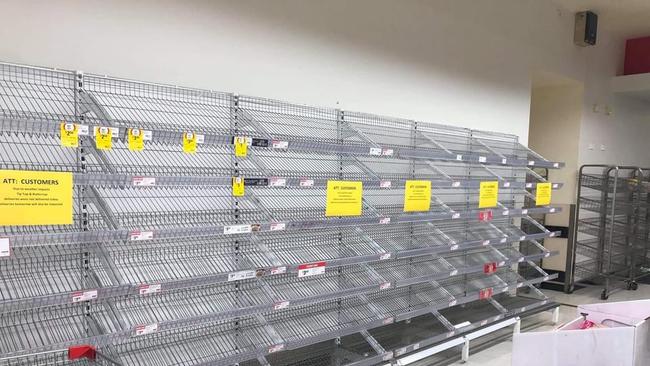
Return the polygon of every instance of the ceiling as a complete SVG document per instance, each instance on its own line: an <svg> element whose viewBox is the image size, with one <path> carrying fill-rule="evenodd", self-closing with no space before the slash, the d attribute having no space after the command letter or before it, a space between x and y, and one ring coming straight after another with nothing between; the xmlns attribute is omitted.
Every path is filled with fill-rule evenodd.
<svg viewBox="0 0 650 366"><path fill-rule="evenodd" d="M650 36L650 0L552 0L559 6L572 12L577 12L587 10L594 11L599 17L599 27L602 27L627 38L645 36Z"/></svg>

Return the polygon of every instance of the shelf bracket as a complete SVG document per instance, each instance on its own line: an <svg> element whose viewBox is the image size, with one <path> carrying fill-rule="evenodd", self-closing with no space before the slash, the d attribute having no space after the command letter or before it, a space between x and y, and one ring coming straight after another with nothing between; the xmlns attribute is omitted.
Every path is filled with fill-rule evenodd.
<svg viewBox="0 0 650 366"><path fill-rule="evenodd" d="M432 310L431 313L444 327L451 331L455 330L456 329L452 323L437 310Z"/></svg>
<svg viewBox="0 0 650 366"><path fill-rule="evenodd" d="M442 150L451 155L455 155L455 154L444 146L431 136L428 134L420 131L416 131L416 135L426 140L430 143Z"/></svg>
<svg viewBox="0 0 650 366"><path fill-rule="evenodd" d="M500 313L504 314L508 313L508 310L504 307L497 301L493 298L489 298L488 301L491 305L495 307Z"/></svg>
<svg viewBox="0 0 650 366"><path fill-rule="evenodd" d="M368 344L372 347L375 352L380 355L381 355L387 352L386 351L376 339L366 330L362 330L360 333L364 338Z"/></svg>
<svg viewBox="0 0 650 366"><path fill-rule="evenodd" d="M267 139L273 139L273 137L265 127L241 108L237 108L238 117L238 121L240 126L242 125L251 127L263 137Z"/></svg>

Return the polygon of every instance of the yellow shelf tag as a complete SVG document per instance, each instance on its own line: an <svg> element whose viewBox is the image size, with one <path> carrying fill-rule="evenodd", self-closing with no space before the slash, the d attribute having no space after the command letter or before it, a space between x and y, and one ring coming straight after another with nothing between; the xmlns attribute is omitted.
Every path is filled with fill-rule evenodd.
<svg viewBox="0 0 650 366"><path fill-rule="evenodd" d="M552 191L552 183L537 183L536 192L536 206L548 205L551 203Z"/></svg>
<svg viewBox="0 0 650 366"><path fill-rule="evenodd" d="M419 180L408 180L405 182L404 201L404 212L416 212L429 211L431 203L431 181Z"/></svg>
<svg viewBox="0 0 650 366"><path fill-rule="evenodd" d="M480 182L479 203L479 208L483 208L496 207L498 200L498 181L488 181L484 182Z"/></svg>
<svg viewBox="0 0 650 366"><path fill-rule="evenodd" d="M140 151L144 150L144 131L140 129L136 128L129 128L128 131L128 147L130 151Z"/></svg>
<svg viewBox="0 0 650 366"><path fill-rule="evenodd" d="M0 226L15 225L69 225L73 223L73 173L62 172L0 170Z"/></svg>
<svg viewBox="0 0 650 366"><path fill-rule="evenodd" d="M110 128L101 126L103 127L96 127L94 128L96 144L96 148L99 150L110 150L112 147L112 132Z"/></svg>
<svg viewBox="0 0 650 366"><path fill-rule="evenodd" d="M232 180L232 188L233 196L239 197L240 196L244 196L245 192L245 186L244 179L241 177L233 177Z"/></svg>
<svg viewBox="0 0 650 366"><path fill-rule="evenodd" d="M247 155L247 146L248 148L247 138L242 136L236 136L234 140L235 144L235 156L240 157L246 157Z"/></svg>
<svg viewBox="0 0 650 366"><path fill-rule="evenodd" d="M186 153L192 154L196 153L197 147L197 138L195 133L191 132L185 132L183 135L183 151Z"/></svg>
<svg viewBox="0 0 650 366"><path fill-rule="evenodd" d="M359 216L362 212L362 182L356 181L344 181L330 180L327 182L326 205L326 217L345 216Z"/></svg>
<svg viewBox="0 0 650 366"><path fill-rule="evenodd" d="M61 145L65 147L79 147L79 130L78 126L72 123L61 123L60 125Z"/></svg>

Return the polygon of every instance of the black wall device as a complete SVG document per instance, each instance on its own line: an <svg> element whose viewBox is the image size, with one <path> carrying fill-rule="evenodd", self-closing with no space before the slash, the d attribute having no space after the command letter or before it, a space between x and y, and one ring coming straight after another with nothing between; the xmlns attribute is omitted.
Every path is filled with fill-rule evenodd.
<svg viewBox="0 0 650 366"><path fill-rule="evenodd" d="M575 20L575 25L574 42L575 44L583 47L596 45L597 35L598 15L590 11L585 11L583 12L576 13Z"/></svg>

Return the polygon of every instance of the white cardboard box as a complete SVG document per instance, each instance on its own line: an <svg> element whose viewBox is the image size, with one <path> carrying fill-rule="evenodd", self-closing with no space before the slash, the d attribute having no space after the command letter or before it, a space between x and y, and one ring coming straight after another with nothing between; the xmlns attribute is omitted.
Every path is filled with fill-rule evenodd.
<svg viewBox="0 0 650 366"><path fill-rule="evenodd" d="M577 308L578 317L572 321L553 331L521 333L514 336L513 343L512 366L650 366L650 300L582 305ZM578 328L583 319L580 313L588 313L587 319L597 323L605 322L611 326L604 328L593 328L582 330Z"/></svg>

